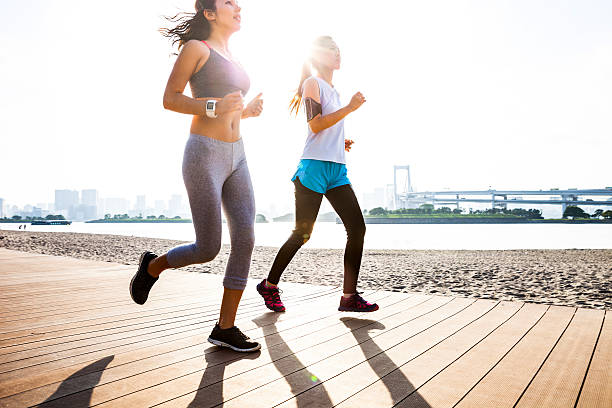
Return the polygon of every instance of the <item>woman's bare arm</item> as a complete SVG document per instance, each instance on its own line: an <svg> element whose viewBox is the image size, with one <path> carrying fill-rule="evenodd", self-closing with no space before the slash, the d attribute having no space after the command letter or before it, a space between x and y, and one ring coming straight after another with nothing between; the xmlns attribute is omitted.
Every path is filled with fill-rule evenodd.
<svg viewBox="0 0 612 408"><path fill-rule="evenodd" d="M205 115L205 100L191 98L183 94L185 88L190 78L196 71L197 66L202 65L207 61L211 51L204 44L200 44L196 41L189 41L183 47L175 63L172 71L168 80L163 99L163 105L165 109L171 110L180 113L194 115Z"/></svg>
<svg viewBox="0 0 612 408"><path fill-rule="evenodd" d="M169 79L164 93L163 104L164 108L180 113L194 115L205 115L206 111L205 107L207 100L217 100L216 114L220 116L237 111L243 110L243 99L239 91L227 95L222 98L207 97L194 99L183 94L185 88L192 75L197 71L197 68L203 66L210 56L210 49L198 41L193 40L186 43L180 52Z"/></svg>
<svg viewBox="0 0 612 408"><path fill-rule="evenodd" d="M318 133L325 129L330 128L343 119L350 113L356 110L365 102L365 98L359 92L353 96L353 97L348 105L334 112L324 116L320 112L313 117L309 117L307 118L309 126L313 133ZM304 82L303 98L306 104L319 104L320 109L320 93L318 83L316 80L312 79ZM306 100L310 97L310 101Z"/></svg>

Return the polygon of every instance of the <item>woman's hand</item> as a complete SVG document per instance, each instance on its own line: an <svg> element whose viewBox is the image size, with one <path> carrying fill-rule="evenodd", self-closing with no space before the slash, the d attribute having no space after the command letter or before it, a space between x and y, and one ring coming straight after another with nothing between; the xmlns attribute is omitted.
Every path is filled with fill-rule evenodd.
<svg viewBox="0 0 612 408"><path fill-rule="evenodd" d="M262 93L259 93L255 98L248 103L243 112L242 118L253 117L257 117L262 113L263 109L263 104Z"/></svg>
<svg viewBox="0 0 612 408"><path fill-rule="evenodd" d="M348 106L351 111L354 111L358 109L362 104L366 102L365 98L361 92L357 92L351 99Z"/></svg>
<svg viewBox="0 0 612 408"><path fill-rule="evenodd" d="M350 150L354 141L349 139L345 139L345 151L350 152Z"/></svg>
<svg viewBox="0 0 612 408"><path fill-rule="evenodd" d="M242 95L240 91L236 91L227 95L217 102L215 112L217 116L225 115L233 112L240 111L244 110L244 103Z"/></svg>

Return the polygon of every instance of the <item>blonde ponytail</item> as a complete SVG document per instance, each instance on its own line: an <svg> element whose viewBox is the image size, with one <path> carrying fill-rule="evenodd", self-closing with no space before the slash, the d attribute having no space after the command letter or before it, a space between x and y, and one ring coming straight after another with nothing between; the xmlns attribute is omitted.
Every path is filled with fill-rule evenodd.
<svg viewBox="0 0 612 408"><path fill-rule="evenodd" d="M317 61L317 56L321 49L329 49L336 46L331 36L320 36L315 39L311 46L310 55L307 61L303 64L301 77L298 88L289 105L290 113L295 112L296 116L299 112L300 106L302 101L303 89L302 89L304 81L312 75L312 67L320 71L318 62Z"/></svg>
<svg viewBox="0 0 612 408"><path fill-rule="evenodd" d="M297 116L301 105L303 92L303 84L306 79L312 76L311 65L310 61L306 61L303 65L302 69L301 78L296 92L291 101L289 105L290 113L293 113L295 110L295 115Z"/></svg>

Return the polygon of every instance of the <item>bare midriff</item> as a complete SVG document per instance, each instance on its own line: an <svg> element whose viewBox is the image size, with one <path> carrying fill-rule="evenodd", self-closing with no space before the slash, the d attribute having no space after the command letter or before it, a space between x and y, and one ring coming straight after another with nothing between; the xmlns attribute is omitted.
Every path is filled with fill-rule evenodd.
<svg viewBox="0 0 612 408"><path fill-rule="evenodd" d="M225 142L236 142L241 138L240 129L241 111L235 112L214 118L210 118L204 115L197 115L193 116L190 132L196 134L219 140Z"/></svg>

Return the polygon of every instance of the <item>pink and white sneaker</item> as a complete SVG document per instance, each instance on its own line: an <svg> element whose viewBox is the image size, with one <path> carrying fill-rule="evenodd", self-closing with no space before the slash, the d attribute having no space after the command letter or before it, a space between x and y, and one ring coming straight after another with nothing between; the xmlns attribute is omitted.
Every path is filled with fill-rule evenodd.
<svg viewBox="0 0 612 408"><path fill-rule="evenodd" d="M277 312L284 312L285 308L280 298L280 293L283 293L276 287L266 287L266 278L256 286L258 292L264 299L266 307L271 310Z"/></svg>
<svg viewBox="0 0 612 408"><path fill-rule="evenodd" d="M378 310L379 306L376 304L372 304L363 299L358 292L347 298L342 295L340 302L339 311L362 312L372 312Z"/></svg>

